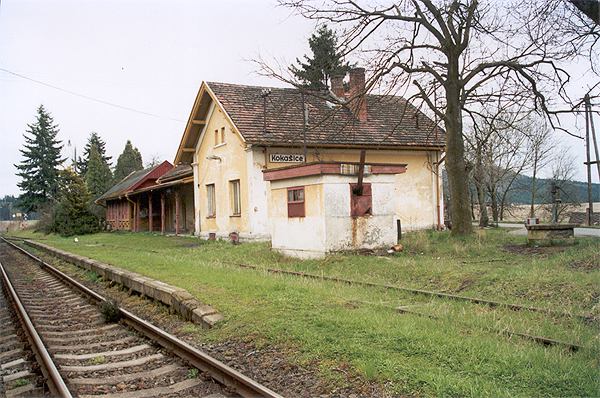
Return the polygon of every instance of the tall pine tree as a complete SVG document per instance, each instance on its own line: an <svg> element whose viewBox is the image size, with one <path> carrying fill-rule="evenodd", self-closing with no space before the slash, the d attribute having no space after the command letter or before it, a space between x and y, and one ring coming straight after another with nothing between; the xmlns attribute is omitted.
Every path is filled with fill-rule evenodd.
<svg viewBox="0 0 600 398"><path fill-rule="evenodd" d="M90 158L90 154L92 146L96 146L97 149L101 156L103 160L110 168L112 156L107 156L106 151L106 145L105 141L101 138L99 134L92 131L84 148L83 157L78 158L78 165L77 169L81 176L85 177L87 173L87 166L89 162Z"/></svg>
<svg viewBox="0 0 600 398"><path fill-rule="evenodd" d="M85 166L86 169L85 182L93 201L105 192L111 187L113 181L112 173L105 157L103 157L98 146L94 142L89 149L88 160Z"/></svg>
<svg viewBox="0 0 600 398"><path fill-rule="evenodd" d="M344 62L342 54L337 50L337 38L334 32L325 25L322 25L309 39L309 45L313 54L312 58L306 55L304 57L305 63L297 59L298 65L291 65L290 70L299 82L307 88L320 90L329 88L329 80L331 76L342 75L346 73L350 68L349 63Z"/></svg>
<svg viewBox="0 0 600 398"><path fill-rule="evenodd" d="M59 131L50 115L41 104L38 109L35 123L29 124L24 136L25 140L24 149L20 150L24 160L18 165L14 165L18 170L17 174L22 180L17 184L23 193L19 198L18 206L26 212L39 211L46 205L56 200L59 188L59 172L58 168L64 160L61 156L62 144L56 137Z"/></svg>
<svg viewBox="0 0 600 398"><path fill-rule="evenodd" d="M123 152L118 158L116 167L114 173L114 181L118 182L130 174L131 172L143 169L142 157L138 149L133 146L129 140L128 140L125 147Z"/></svg>

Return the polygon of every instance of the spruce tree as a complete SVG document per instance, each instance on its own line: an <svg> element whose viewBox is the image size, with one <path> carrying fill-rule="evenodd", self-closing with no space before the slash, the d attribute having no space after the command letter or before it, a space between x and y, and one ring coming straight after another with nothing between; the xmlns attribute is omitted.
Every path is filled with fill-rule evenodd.
<svg viewBox="0 0 600 398"><path fill-rule="evenodd" d="M130 141L128 140L124 149L123 153L119 156L117 160L117 164L114 173L114 181L118 182L130 174L131 172L143 169L143 164L141 155L137 148L133 147Z"/></svg>
<svg viewBox="0 0 600 398"><path fill-rule="evenodd" d="M87 170L87 166L89 162L90 158L90 153L92 146L96 146L103 160L110 168L112 156L107 156L106 151L106 145L105 141L101 138L99 134L92 131L84 148L83 157L79 157L77 170L81 176L85 177Z"/></svg>
<svg viewBox="0 0 600 398"><path fill-rule="evenodd" d="M291 65L290 70L299 82L307 88L319 90L329 88L329 77L341 74L345 74L350 68L349 64L343 61L343 57L337 49L337 38L334 32L325 25L322 25L309 39L309 45L313 54L312 58L306 55L304 57L305 63L297 59L298 65Z"/></svg>
<svg viewBox="0 0 600 398"><path fill-rule="evenodd" d="M65 161L61 156L62 145L60 141L56 139L59 129L50 115L41 104L37 110L36 122L29 124L24 136L25 140L24 149L19 150L24 158L20 164L15 166L18 170L17 174L22 180L17 184L23 193L19 198L18 206L25 212L40 211L44 206L52 203L57 197L59 186L58 167Z"/></svg>
<svg viewBox="0 0 600 398"><path fill-rule="evenodd" d="M74 171L70 167L60 172L60 183L59 200L54 209L50 232L55 232L63 236L67 236L87 234L100 231L100 224L98 218L90 211L89 206L91 198L90 194L83 179Z"/></svg>
<svg viewBox="0 0 600 398"><path fill-rule="evenodd" d="M85 181L87 188L93 200L97 198L105 192L111 187L113 181L112 178L112 173L106 159L100 152L99 148L96 144L92 144L89 150L88 159L87 163L85 165L86 170Z"/></svg>

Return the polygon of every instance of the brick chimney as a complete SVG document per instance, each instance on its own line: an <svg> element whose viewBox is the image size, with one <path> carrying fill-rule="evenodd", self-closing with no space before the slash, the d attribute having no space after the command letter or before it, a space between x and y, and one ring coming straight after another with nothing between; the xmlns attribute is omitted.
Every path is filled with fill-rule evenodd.
<svg viewBox="0 0 600 398"><path fill-rule="evenodd" d="M339 98L339 99L343 99L345 94L344 86L343 84L344 74L340 74L338 75L333 75L330 77L331 85L331 90L335 96Z"/></svg>
<svg viewBox="0 0 600 398"><path fill-rule="evenodd" d="M367 121L367 105L365 95L365 68L354 68L349 71L350 82L349 80L349 86L348 97L350 101L349 106L358 120L362 122ZM333 81L332 86L333 88Z"/></svg>

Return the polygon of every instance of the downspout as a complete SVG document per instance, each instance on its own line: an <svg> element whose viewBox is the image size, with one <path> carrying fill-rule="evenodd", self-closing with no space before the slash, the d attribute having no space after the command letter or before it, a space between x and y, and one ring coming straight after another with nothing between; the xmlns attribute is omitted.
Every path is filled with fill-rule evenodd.
<svg viewBox="0 0 600 398"><path fill-rule="evenodd" d="M445 155L439 158L439 153L440 152L436 151L436 157L437 161L435 163L436 185L436 202L437 224L437 229L440 230L442 229L441 221L440 196L440 176L439 171L441 163L445 160Z"/></svg>

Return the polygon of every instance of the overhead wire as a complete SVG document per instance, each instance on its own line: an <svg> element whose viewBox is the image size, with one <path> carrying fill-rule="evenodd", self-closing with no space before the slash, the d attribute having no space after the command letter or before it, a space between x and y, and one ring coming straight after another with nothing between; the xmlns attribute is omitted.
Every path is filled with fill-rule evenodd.
<svg viewBox="0 0 600 398"><path fill-rule="evenodd" d="M50 83L44 82L16 72L0 67L0 71L7 73L20 78L26 80L63 92L71 95L116 108L152 117L174 121L182 123L185 123L186 121L179 119L164 116L148 112L114 103L76 92L60 87Z"/></svg>

